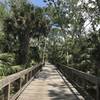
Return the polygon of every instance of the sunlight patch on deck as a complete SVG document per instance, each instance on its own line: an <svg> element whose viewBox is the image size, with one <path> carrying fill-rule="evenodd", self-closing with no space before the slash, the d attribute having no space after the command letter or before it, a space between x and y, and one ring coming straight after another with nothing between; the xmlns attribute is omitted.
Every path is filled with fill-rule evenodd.
<svg viewBox="0 0 100 100"><path fill-rule="evenodd" d="M63 80L59 74L54 66L48 63L47 62L45 67L43 67L43 69L39 74L36 79L33 80L30 84L23 92L19 97L17 100L84 100L82 96L80 96L80 95L74 87L67 81L70 86L70 87L66 85L65 84ZM76 95L74 95L74 93L70 90L71 87L72 91L73 89ZM77 94L77 98L76 96Z"/></svg>

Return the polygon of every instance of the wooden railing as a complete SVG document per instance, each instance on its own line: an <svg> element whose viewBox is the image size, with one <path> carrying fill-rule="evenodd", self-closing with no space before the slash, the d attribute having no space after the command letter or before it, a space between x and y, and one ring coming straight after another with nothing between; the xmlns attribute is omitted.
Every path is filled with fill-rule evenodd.
<svg viewBox="0 0 100 100"><path fill-rule="evenodd" d="M17 73L9 76L4 79L0 80L0 100L16 100L16 99L26 87L33 79L36 75L41 69L43 65L44 64L40 64L36 65L32 67Z"/></svg>
<svg viewBox="0 0 100 100"><path fill-rule="evenodd" d="M64 75L66 79L70 81L73 85L74 87L75 85L75 87L85 99L86 100L100 100L100 78L97 77L93 75L85 73L85 72L80 71L73 68L68 67L63 65L57 64L57 66L60 72Z"/></svg>

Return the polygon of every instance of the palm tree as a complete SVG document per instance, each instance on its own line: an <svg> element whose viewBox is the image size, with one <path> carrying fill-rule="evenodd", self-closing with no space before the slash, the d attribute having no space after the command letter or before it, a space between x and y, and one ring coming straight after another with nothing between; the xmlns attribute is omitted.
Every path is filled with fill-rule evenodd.
<svg viewBox="0 0 100 100"><path fill-rule="evenodd" d="M40 37L41 36L46 36L48 33L48 24L49 24L47 20L45 20L42 8L36 7L35 6L28 3L27 2L23 2L22 5L19 6L14 3L12 3L11 8L11 13L12 15L7 17L4 21L4 27L5 25L4 29L5 33L10 35L10 34L16 39L18 39L19 43L19 47L17 51L16 49L16 63L18 64L27 65L29 60L29 45L30 39L31 37L36 38Z"/></svg>

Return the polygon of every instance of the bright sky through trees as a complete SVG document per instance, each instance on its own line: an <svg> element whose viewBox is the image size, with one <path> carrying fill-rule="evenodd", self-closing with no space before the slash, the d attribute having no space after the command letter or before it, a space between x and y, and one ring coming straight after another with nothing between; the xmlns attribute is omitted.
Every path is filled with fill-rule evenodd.
<svg viewBox="0 0 100 100"><path fill-rule="evenodd" d="M34 5L42 7L47 5L42 1L44 0L30 0L28 1L34 4ZM4 2L6 0L0 0L0 2Z"/></svg>
<svg viewBox="0 0 100 100"><path fill-rule="evenodd" d="M47 5L42 1L44 0L28 0L31 2L35 5L40 6L42 6L40 7Z"/></svg>

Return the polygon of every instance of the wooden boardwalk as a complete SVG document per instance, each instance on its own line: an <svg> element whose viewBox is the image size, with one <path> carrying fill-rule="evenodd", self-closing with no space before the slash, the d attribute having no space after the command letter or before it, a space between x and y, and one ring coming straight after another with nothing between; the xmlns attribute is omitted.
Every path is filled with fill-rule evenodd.
<svg viewBox="0 0 100 100"><path fill-rule="evenodd" d="M80 95L74 87L67 81L66 80L67 84L65 84L63 79L62 79L60 75L54 66L48 63L47 62L45 67L43 67L43 69L39 74L37 78L32 81L22 93L17 100L84 100L82 96L80 96Z"/></svg>

